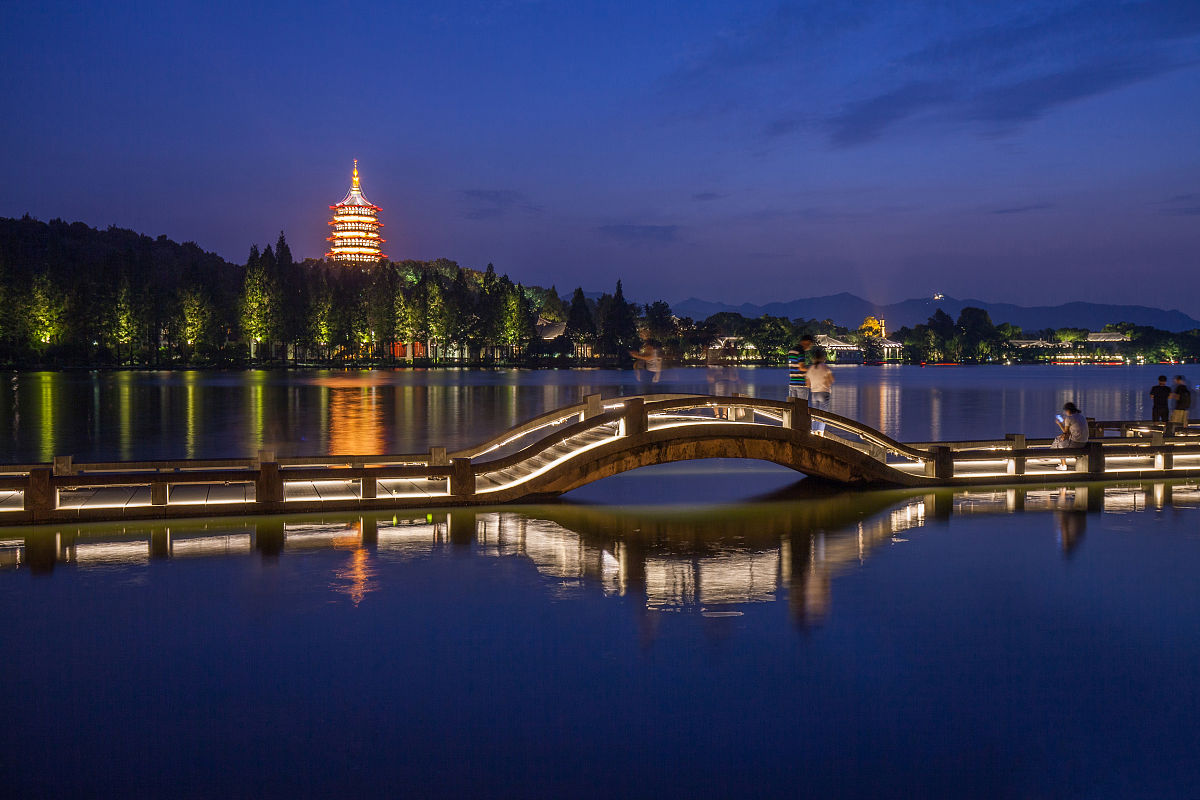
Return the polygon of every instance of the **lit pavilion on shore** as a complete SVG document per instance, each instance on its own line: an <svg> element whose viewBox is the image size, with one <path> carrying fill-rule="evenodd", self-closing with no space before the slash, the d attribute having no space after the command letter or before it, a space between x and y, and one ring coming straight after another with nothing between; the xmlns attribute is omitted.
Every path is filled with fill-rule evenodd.
<svg viewBox="0 0 1200 800"><path fill-rule="evenodd" d="M385 240L378 234L382 224L378 219L380 208L366 199L361 190L360 180L355 159L351 186L343 201L329 208L334 212L330 224L333 234L326 239L332 243L326 258L345 262L364 263L374 263L386 257L380 249Z"/></svg>

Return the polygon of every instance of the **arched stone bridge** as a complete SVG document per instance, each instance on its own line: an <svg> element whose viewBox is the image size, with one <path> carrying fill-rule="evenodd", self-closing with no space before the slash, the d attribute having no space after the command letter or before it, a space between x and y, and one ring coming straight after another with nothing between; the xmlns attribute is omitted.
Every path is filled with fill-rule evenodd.
<svg viewBox="0 0 1200 800"><path fill-rule="evenodd" d="M0 467L0 525L73 519L107 519L495 504L549 499L589 483L639 467L705 458L742 458L769 461L813 477L845 485L914 487L1200 477L1200 439L1147 423L1097 423L1097 427L1119 427L1124 436L1098 439L1075 451L1049 451L1049 440L1028 440L1022 435L977 442L903 444L861 423L828 412L810 410L805 402L697 395L655 395L604 399L594 394L580 403L550 411L475 447L452 453L436 447L423 454L280 458L264 451L255 459L77 464L67 455L51 463ZM1075 469L1056 473L1058 457L1066 455ZM813 419L826 423L824 436L811 432Z"/></svg>

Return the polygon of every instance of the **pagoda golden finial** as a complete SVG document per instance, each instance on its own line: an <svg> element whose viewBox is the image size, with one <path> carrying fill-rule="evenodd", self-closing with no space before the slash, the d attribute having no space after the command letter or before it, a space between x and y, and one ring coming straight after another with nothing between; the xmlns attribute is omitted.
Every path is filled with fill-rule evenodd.
<svg viewBox="0 0 1200 800"><path fill-rule="evenodd" d="M359 178L357 167L357 159L354 159L354 165L352 177L352 184L353 188L357 189L361 188Z"/></svg>

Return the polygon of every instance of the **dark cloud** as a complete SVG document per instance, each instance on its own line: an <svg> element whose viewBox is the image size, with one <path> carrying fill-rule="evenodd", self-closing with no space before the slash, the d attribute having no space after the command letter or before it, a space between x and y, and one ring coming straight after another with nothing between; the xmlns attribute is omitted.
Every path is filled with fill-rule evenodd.
<svg viewBox="0 0 1200 800"><path fill-rule="evenodd" d="M705 202L726 198L726 195L710 191L703 192L699 192L692 195L692 201Z"/></svg>
<svg viewBox="0 0 1200 800"><path fill-rule="evenodd" d="M541 212L541 208L530 203L522 193L511 190L497 190L472 189L459 191L461 198L469 207L462 213L465 218L475 220L483 220L501 217L514 210L532 213Z"/></svg>
<svg viewBox="0 0 1200 800"><path fill-rule="evenodd" d="M919 82L909 84L851 105L830 120L831 133L830 138L834 146L845 147L866 143L880 137L888 127L921 111L946 104L954 98L954 92L950 84Z"/></svg>
<svg viewBox="0 0 1200 800"><path fill-rule="evenodd" d="M992 209L989 213L999 215L1020 214L1027 213L1054 208L1056 204L1050 203L1034 203L1025 205Z"/></svg>
<svg viewBox="0 0 1200 800"><path fill-rule="evenodd" d="M1056 107L1108 92L1174 69L1173 65L1152 54L1143 57L1115 62L1080 65L1069 69L983 90L970 99L964 114L968 119L996 123L1021 123L1038 119Z"/></svg>
<svg viewBox="0 0 1200 800"><path fill-rule="evenodd" d="M810 44L837 37L859 28L871 19L875 3L864 0L850 3L830 2L784 2L775 6L762 18L737 24L720 36L674 76L670 83L677 86L703 83L738 70L774 65L781 60L792 60Z"/></svg>
<svg viewBox="0 0 1200 800"><path fill-rule="evenodd" d="M676 241L680 226L674 225L652 225L616 224L601 226L595 229L603 235L614 240L630 244L649 243L670 243Z"/></svg>
<svg viewBox="0 0 1200 800"><path fill-rule="evenodd" d="M765 135L769 138L773 138L790 134L798 130L801 124L800 120L796 118L789 118L785 117L775 119L768 122L764 130Z"/></svg>
<svg viewBox="0 0 1200 800"><path fill-rule="evenodd" d="M1175 0L1154 0L1150 2L1089 2L1032 14L1026 13L1009 20L966 30L954 36L939 39L911 53L902 62L907 66L962 70L987 73L1034 63L1064 64L1074 57L1088 58L1089 54L1144 51L1142 45L1168 42L1200 34L1200 4Z"/></svg>
<svg viewBox="0 0 1200 800"><path fill-rule="evenodd" d="M1160 208L1160 213L1173 216L1189 216L1200 215L1200 193L1189 193L1175 195L1157 204Z"/></svg>
<svg viewBox="0 0 1200 800"><path fill-rule="evenodd" d="M803 108L819 129L828 130L830 144L843 149L882 139L912 117L944 126L961 126L965 120L982 134L1009 133L1062 107L1196 64L1200 32L1200 3L1195 0L1102 0L1052 6L994 4L926 12L933 23L927 32L919 14L904 12L903 7L860 3L781 2L754 21L737 23L676 74L666 86L701 116L746 115L765 140L800 134L809 129L792 110ZM823 83L825 68L836 69L840 59L852 59L857 78L849 88ZM842 108L830 106L834 97Z"/></svg>

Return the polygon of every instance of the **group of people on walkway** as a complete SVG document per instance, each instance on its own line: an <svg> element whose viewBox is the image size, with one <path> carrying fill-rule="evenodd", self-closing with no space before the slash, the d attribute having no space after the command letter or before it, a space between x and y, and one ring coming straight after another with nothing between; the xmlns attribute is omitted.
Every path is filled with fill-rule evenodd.
<svg viewBox="0 0 1200 800"><path fill-rule="evenodd" d="M1175 375L1175 386L1169 386L1167 376L1159 375L1157 384L1150 389L1150 393L1152 400L1152 422L1168 422L1185 426L1189 424L1190 402L1190 391L1188 387L1186 378L1182 375Z"/></svg>
<svg viewBox="0 0 1200 800"><path fill-rule="evenodd" d="M806 399L810 408L829 411L831 403L831 392L835 377L827 362L827 357L823 349L814 346L814 340L810 335L806 335L801 337L796 347L788 352L788 397ZM825 423L814 419L812 430L818 435L824 435Z"/></svg>
<svg viewBox="0 0 1200 800"><path fill-rule="evenodd" d="M1169 385L1167 376L1161 374L1149 392L1152 400L1152 422L1162 422L1185 427L1189 425L1190 405L1190 392L1185 376L1176 374L1174 387ZM1080 447L1089 441L1089 427L1085 416L1073 402L1066 402L1056 420L1061 432L1052 443L1054 449L1066 449ZM1056 468L1062 472L1067 469L1065 457Z"/></svg>

